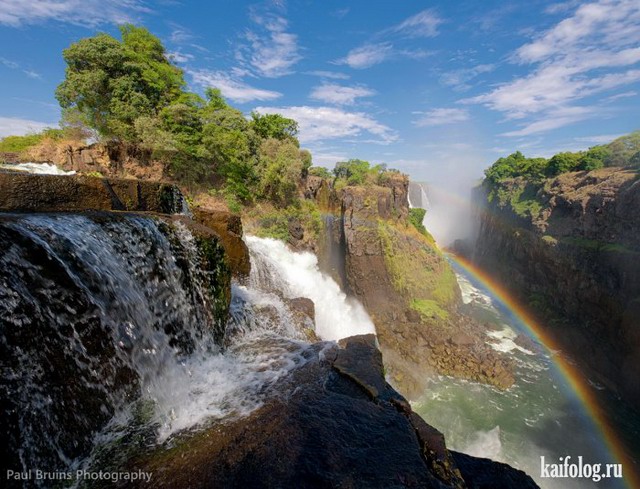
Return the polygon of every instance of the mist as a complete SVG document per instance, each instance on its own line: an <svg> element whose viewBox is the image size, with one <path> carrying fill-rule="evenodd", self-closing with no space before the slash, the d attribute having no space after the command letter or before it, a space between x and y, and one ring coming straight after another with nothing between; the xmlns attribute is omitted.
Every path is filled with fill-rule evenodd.
<svg viewBox="0 0 640 489"><path fill-rule="evenodd" d="M428 199L428 203L425 207L412 202L416 207L424 207L427 211L423 223L427 229L433 236L440 247L450 247L457 240L468 240L472 241L476 238L479 224L476 216L475 205L472 201L472 189L481 183L483 169L491 164L487 156L475 154L470 149L466 155L464 151L453 156L448 154L436 165L415 162L406 170L410 177L410 181L415 185L420 185L424 190Z"/></svg>

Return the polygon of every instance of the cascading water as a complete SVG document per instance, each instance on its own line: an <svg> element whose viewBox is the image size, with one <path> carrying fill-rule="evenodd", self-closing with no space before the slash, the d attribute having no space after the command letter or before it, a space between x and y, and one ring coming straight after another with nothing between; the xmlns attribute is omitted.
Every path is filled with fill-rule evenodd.
<svg viewBox="0 0 640 489"><path fill-rule="evenodd" d="M65 171L52 164L46 163L24 162L26 163L8 164L4 164L0 165L0 170L6 170L43 175L75 175L76 171Z"/></svg>
<svg viewBox="0 0 640 489"><path fill-rule="evenodd" d="M421 208L428 211L430 210L431 206L427 192L428 187L426 183L422 182L416 182L410 181L409 185L408 199L410 208Z"/></svg>
<svg viewBox="0 0 640 489"><path fill-rule="evenodd" d="M307 361L309 348L303 328L314 326L311 320L300 327L288 299L306 296L314 301L316 333L325 340L376 331L362 306L346 297L336 282L320 273L314 254L290 252L280 241L248 237L253 269L247 285L233 284L229 320L226 315L226 268L219 247L207 247L210 256L205 257L196 239L182 223L137 215L96 213L85 215L51 214L5 215L0 218L0 348L0 425L2 469L74 470L109 463L114 456L127 457L132 432L147 446L161 443L187 430L230 417L244 416L261 406L270 394L270 386ZM212 269L202 266L208 260L219 264Z"/></svg>
<svg viewBox="0 0 640 489"><path fill-rule="evenodd" d="M285 244L277 240L250 236L245 238L251 254L252 268L249 284L256 289L280 291L287 298L306 297L312 299L315 305L315 315L316 333L324 340L336 340L354 335L375 333L375 326L360 303L346 296L337 283L330 277L320 272L316 255L308 252L297 253L289 250Z"/></svg>
<svg viewBox="0 0 640 489"><path fill-rule="evenodd" d="M159 442L181 430L214 419L247 414L261 404L266 387L303 362L306 345L292 340L254 345L255 338L240 337L223 352L216 339L226 319L223 259L219 268L204 271L196 240L183 225L139 216L89 215L4 215L0 220L0 339L0 400L3 414L0 418L3 469L24 470L34 467L44 470L72 470L88 462L86 458L95 446L108 444L147 406L145 422L151 428L153 441ZM255 318L245 329L263 327Z"/></svg>

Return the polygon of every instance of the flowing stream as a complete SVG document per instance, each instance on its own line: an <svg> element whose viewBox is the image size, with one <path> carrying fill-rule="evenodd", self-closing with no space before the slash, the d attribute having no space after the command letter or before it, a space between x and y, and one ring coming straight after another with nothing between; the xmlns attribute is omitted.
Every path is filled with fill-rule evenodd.
<svg viewBox="0 0 640 489"><path fill-rule="evenodd" d="M431 382L422 398L414 404L414 409L428 422L443 432L450 449L507 463L528 473L543 489L626 488L621 479L604 479L598 482L588 479L554 479L541 477L541 456L545 456L545 463L559 463L559 457L571 456L573 462L578 463L578 456L582 456L585 463L616 463L603 445L602 437L567 381L560 373L542 346L535 343L519 320L497 302L483 285L453 263L463 295L465 312L488 325L487 342L494 348L510 356L516 363L516 384L507 391L501 391L486 385L471 383L451 378L440 378ZM529 339L520 346L514 341L519 334Z"/></svg>

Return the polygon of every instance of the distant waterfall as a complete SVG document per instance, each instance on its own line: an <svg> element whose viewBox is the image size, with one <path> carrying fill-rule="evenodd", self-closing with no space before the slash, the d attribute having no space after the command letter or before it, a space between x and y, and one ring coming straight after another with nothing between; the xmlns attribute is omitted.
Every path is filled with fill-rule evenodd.
<svg viewBox="0 0 640 489"><path fill-rule="evenodd" d="M252 265L250 283L253 288L279 290L288 298L305 297L312 299L315 305L315 314L316 332L323 340L335 340L359 334L375 333L375 327L362 305L354 299L348 298L332 278L320 272L316 255L307 252L299 253L293 252L281 241L247 236L246 241L250 250Z"/></svg>
<svg viewBox="0 0 640 489"><path fill-rule="evenodd" d="M408 196L409 202L409 206L413 208L421 208L430 211L431 205L428 195L428 187L427 183L423 182L417 182L409 181L409 191Z"/></svg>

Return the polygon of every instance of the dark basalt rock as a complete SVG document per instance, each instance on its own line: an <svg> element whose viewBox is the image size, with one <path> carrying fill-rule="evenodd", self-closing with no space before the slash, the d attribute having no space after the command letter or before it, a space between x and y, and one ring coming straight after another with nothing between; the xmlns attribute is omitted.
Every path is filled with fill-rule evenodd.
<svg viewBox="0 0 640 489"><path fill-rule="evenodd" d="M137 399L142 377L135 367L143 349L158 348L160 354L189 355L201 338L212 336L220 339L224 333L230 298L230 274L223 259L224 251L211 231L201 230L192 243L184 238L174 219L146 214L112 213L0 215L0 356L0 472L34 469L49 471L63 470L69 461L87 456L98 433L122 404Z"/></svg>
<svg viewBox="0 0 640 489"><path fill-rule="evenodd" d="M488 201L485 187L478 188L476 197L482 210L479 217L480 229L474 252L474 261L502 283L544 319L547 330L590 376L639 409L640 405L640 361L640 330L639 326L640 298L640 186L637 169L603 168L589 172L564 173L543 183L535 196L541 210L533 215L520 215L508 202ZM500 183L500 190L512 193L524 184L520 179L511 179Z"/></svg>
<svg viewBox="0 0 640 489"><path fill-rule="evenodd" d="M459 452L452 451L450 452L466 483L468 489L534 489L538 488L537 484L527 475L522 471L513 468L505 464L489 460L489 459L473 457Z"/></svg>
<svg viewBox="0 0 640 489"><path fill-rule="evenodd" d="M152 471L152 486L160 488L294 488L459 488L474 487L533 488L537 487L527 475L504 465L464 456L465 472L458 468L456 460L446 448L443 435L414 414L406 400L383 380L381 356L372 334L345 339L341 342L342 348L326 343L315 344L308 349L306 362L274 387L275 394L261 408L244 418L224 421L196 434L188 434L138 457L126 464L126 470ZM494 486L471 485L468 481L492 481Z"/></svg>

